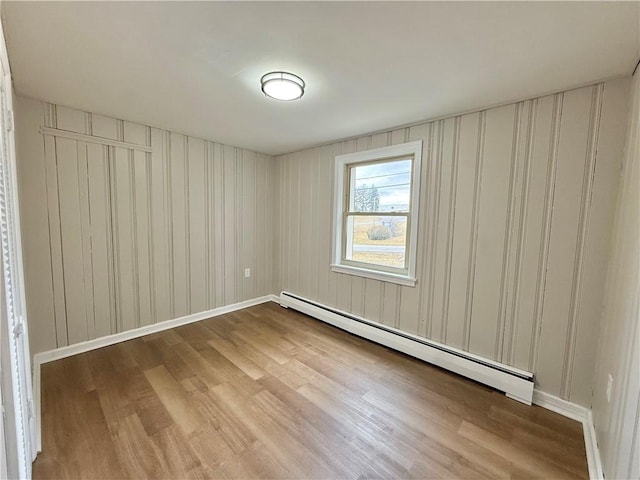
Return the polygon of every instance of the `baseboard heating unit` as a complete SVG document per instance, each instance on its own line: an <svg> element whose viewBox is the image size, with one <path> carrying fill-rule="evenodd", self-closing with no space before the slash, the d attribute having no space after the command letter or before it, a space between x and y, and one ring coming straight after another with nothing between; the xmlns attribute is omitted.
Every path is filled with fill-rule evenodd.
<svg viewBox="0 0 640 480"><path fill-rule="evenodd" d="M533 374L468 352L404 332L395 328L373 322L288 292L283 291L280 295L280 305L303 313L346 331L456 373L503 392L509 397L528 405L532 403L534 384Z"/></svg>

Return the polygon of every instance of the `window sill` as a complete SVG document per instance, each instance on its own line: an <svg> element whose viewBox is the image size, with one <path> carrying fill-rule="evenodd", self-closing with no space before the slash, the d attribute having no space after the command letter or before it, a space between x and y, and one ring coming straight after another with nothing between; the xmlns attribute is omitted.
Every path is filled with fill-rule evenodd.
<svg viewBox="0 0 640 480"><path fill-rule="evenodd" d="M415 287L417 279L412 277L385 272L374 270L345 265L331 264L331 271L333 272L358 276L406 286Z"/></svg>

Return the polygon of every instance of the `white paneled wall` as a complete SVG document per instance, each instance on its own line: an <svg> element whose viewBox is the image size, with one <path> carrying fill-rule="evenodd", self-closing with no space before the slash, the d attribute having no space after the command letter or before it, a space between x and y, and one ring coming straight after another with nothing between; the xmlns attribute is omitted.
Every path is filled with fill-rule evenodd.
<svg viewBox="0 0 640 480"><path fill-rule="evenodd" d="M535 373L539 389L583 405L589 405L600 309L624 133L629 80L623 79L468 114L359 138L283 156L276 157L280 186L280 287L319 302ZM414 288L330 272L333 164L335 155L416 140L424 140L418 252L418 285Z"/></svg>
<svg viewBox="0 0 640 480"><path fill-rule="evenodd" d="M354 139L275 158L167 131L25 99L17 98L17 135L29 320L34 353L284 290L535 373L538 389L589 406L616 191L624 142L629 80L623 79ZM330 272L333 164L335 155L415 140L424 140L418 250L418 285L414 288ZM41 126L107 139L93 141L40 134ZM253 276L244 279L243 270L251 267Z"/></svg>
<svg viewBox="0 0 640 480"><path fill-rule="evenodd" d="M613 249L608 271L604 310L602 316L597 366L593 384L593 417L606 478L640 478L640 73L636 72L634 78L627 140L612 243ZM612 379L610 399L606 398L609 374ZM624 130L624 124L619 124L620 130Z"/></svg>
<svg viewBox="0 0 640 480"><path fill-rule="evenodd" d="M35 353L269 294L274 292L275 172L269 156L112 118L19 98L17 108L19 172L23 218L26 282L32 349ZM42 126L93 136L93 141L39 133ZM107 145L109 139L132 145ZM252 277L244 278L244 268L251 268Z"/></svg>

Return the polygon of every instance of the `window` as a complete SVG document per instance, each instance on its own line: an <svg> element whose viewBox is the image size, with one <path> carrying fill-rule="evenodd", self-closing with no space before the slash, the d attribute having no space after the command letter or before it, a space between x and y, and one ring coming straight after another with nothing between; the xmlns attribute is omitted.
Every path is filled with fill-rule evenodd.
<svg viewBox="0 0 640 480"><path fill-rule="evenodd" d="M349 154L336 156L334 230L335 236L332 271L350 274L412 286L416 283L415 274L420 171L422 141L409 143Z"/></svg>

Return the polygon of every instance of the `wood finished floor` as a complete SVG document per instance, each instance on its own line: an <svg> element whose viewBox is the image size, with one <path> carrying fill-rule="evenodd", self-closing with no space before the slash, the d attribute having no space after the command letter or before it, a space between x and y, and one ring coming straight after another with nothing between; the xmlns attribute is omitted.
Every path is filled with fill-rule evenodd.
<svg viewBox="0 0 640 480"><path fill-rule="evenodd" d="M524 406L486 387L346 333L305 316L270 303L42 365L43 450L34 464L34 478L343 478L588 478L581 424L541 408Z"/></svg>

